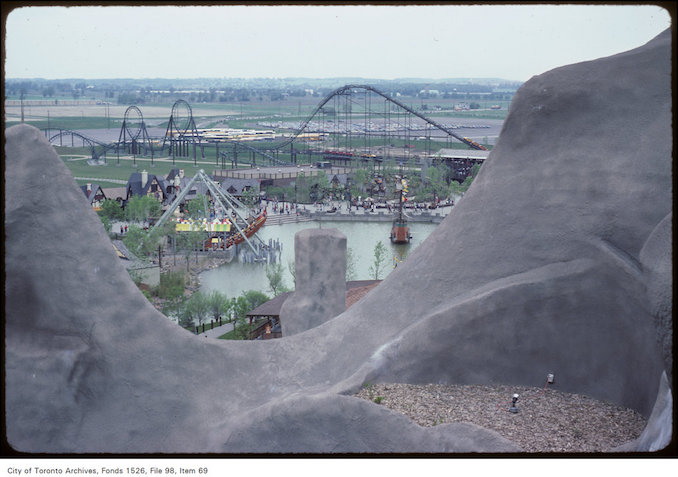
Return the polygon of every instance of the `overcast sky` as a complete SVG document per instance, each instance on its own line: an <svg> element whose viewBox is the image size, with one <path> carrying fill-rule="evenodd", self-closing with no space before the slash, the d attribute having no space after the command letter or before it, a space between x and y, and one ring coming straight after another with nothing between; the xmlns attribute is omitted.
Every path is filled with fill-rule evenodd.
<svg viewBox="0 0 678 477"><path fill-rule="evenodd" d="M647 5L606 6L602 5L440 6L288 6L132 7L24 7L11 12L6 21L6 53L5 74L6 78L95 78L298 77L322 78L337 77L360 77L372 79L490 77L521 81L559 66L608 56L643 45L670 26L670 15L660 7Z"/></svg>

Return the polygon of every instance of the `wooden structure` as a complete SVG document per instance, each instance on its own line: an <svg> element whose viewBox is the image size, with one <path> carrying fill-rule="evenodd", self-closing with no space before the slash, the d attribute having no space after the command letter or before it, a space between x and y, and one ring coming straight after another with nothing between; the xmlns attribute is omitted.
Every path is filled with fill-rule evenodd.
<svg viewBox="0 0 678 477"><path fill-rule="evenodd" d="M253 340L280 338L282 335L280 324L280 311L283 304L294 292L287 292L279 295L249 312L246 317L249 319L250 331L250 339ZM382 280L363 280L361 281L351 281L346 283L346 308L348 308L360 300L373 288L379 284Z"/></svg>

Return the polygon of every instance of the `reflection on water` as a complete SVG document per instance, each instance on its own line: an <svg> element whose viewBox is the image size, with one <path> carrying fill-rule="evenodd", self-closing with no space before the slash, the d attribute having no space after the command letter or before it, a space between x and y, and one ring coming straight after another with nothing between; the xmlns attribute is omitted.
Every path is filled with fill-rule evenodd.
<svg viewBox="0 0 678 477"><path fill-rule="evenodd" d="M269 239L278 239L282 245L281 263L284 270L284 285L291 290L294 286L292 276L289 270L289 264L294 264L294 236L298 231L311 228L336 228L347 237L347 247L352 250L356 275L354 280L368 280L374 278L369 275L369 269L374 260L374 247L380 240L387 247L388 255L380 278L383 279L393 268L394 256L400 261L409 254L436 228L437 224L429 223L411 223L410 228L413 237L410 244L402 245L393 245L389 239L391 222L304 222L302 223L264 226L258 233L262 240L267 244ZM265 270L266 264L244 263L236 259L216 269L204 272L200 275L202 292L218 290L230 297L235 297L248 290L257 290L270 295Z"/></svg>

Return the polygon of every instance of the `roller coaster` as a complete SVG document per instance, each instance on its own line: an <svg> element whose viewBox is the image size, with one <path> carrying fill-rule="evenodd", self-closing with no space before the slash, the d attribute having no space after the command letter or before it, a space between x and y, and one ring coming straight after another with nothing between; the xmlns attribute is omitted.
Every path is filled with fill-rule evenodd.
<svg viewBox="0 0 678 477"><path fill-rule="evenodd" d="M197 159L197 150L205 158L205 148L215 149L214 158L217 167L225 168L229 162L232 168L242 164L280 166L296 164L299 154L311 163L318 160L338 162L348 165L356 161L379 163L390 160L401 163L432 156L432 148L448 147L453 141L475 150L487 150L484 146L456 132L450 127L430 118L394 97L368 85L345 85L327 94L318 104L307 118L298 123L280 124L277 129L282 132L282 139L261 145L262 141L246 141L224 138L215 139L202 134L196 127L192 109L185 100L177 100L173 106L164 137L150 137L140 109L134 105L127 108L117 142L103 143L76 131L62 130L55 134L45 132L51 143L59 140L61 146L65 137L70 136L72 145L78 140L91 151L92 161L106 163L106 153L113 151L119 156L121 152L135 156L166 156L174 162L177 157Z"/></svg>
<svg viewBox="0 0 678 477"><path fill-rule="evenodd" d="M105 143L89 137L77 131L61 129L42 129L51 144L60 146L64 146L63 141L66 138L70 138L71 142L70 147L82 147L90 149L91 161L97 161L105 157L107 152L111 150L117 150L119 144L115 143ZM75 141L76 139L82 142L82 144L76 146ZM55 144L58 139L59 143Z"/></svg>
<svg viewBox="0 0 678 477"><path fill-rule="evenodd" d="M405 104L373 87L368 85L346 85L331 92L322 100L311 114L301 125L295 134L288 140L278 146L279 148L283 148L295 140L301 134L306 131L309 124L318 114L323 112L323 108L332 100L344 97L352 102L345 104L357 104L357 102L351 100L350 96L361 94L365 97L365 103L370 105L365 110L366 115L382 114L371 108L371 98L369 98L369 93L373 93L377 96L383 98L385 105L391 104L422 120L427 124L467 145L472 149L481 150L486 150L485 147L466 137L458 135L448 128L418 112ZM343 110L352 115L352 108L344 106ZM390 108L382 116L390 120ZM365 130L369 132L369 117L365 126ZM338 108L336 106L333 109L335 116ZM411 126L406 129L411 130Z"/></svg>

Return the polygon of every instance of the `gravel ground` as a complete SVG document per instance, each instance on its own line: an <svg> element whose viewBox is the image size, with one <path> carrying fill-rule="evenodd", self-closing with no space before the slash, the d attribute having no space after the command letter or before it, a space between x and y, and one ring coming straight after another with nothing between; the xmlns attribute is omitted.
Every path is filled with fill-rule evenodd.
<svg viewBox="0 0 678 477"><path fill-rule="evenodd" d="M372 401L405 415L421 426L428 427L444 423L459 422L471 423L495 431L522 448L525 452L548 453L593 453L608 452L613 448L638 437L646 425L646 419L635 411L580 395L561 392L550 388L537 388L513 386L447 385L426 384L418 385L385 383L365 385L356 396L360 398ZM514 392L520 395L517 403L518 413L509 412Z"/></svg>

